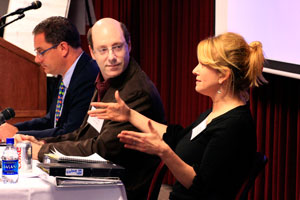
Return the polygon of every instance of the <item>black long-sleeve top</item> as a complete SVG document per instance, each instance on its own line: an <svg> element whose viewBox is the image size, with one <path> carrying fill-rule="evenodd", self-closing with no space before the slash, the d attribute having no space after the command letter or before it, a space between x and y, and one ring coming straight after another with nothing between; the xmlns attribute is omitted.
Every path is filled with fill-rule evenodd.
<svg viewBox="0 0 300 200"><path fill-rule="evenodd" d="M248 106L239 106L212 120L203 131L191 140L192 129L202 122L212 110L209 110L199 116L195 122L185 129L180 126L168 126L167 131L164 135L164 139L171 147L181 159L194 168L196 174L191 187L187 189L177 181L174 185L173 190L170 194L170 199L175 200L179 199L182 200L199 199L203 200L218 199L222 200L233 199L247 176L254 158L256 150L256 132L252 117Z"/></svg>

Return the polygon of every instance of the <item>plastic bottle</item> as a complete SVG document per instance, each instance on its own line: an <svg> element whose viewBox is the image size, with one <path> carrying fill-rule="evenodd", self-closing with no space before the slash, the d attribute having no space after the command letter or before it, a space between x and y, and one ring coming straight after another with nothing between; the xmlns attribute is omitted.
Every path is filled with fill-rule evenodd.
<svg viewBox="0 0 300 200"><path fill-rule="evenodd" d="M16 149L14 146L14 138L6 138L6 145L7 145L4 151L3 150L2 161L2 179L3 183L17 183L18 181L19 176L18 171L18 154Z"/></svg>

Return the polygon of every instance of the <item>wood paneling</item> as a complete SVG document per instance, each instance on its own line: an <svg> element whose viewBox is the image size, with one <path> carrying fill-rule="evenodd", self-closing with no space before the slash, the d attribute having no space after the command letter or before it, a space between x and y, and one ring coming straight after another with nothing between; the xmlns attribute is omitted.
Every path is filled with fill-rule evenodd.
<svg viewBox="0 0 300 200"><path fill-rule="evenodd" d="M0 38L0 108L2 110L8 107L15 109L16 117L8 122L12 123L27 120L35 117L39 117L45 115L46 111L46 76L42 68L38 67L40 66L34 62L34 56L31 54L4 40L5 39Z"/></svg>

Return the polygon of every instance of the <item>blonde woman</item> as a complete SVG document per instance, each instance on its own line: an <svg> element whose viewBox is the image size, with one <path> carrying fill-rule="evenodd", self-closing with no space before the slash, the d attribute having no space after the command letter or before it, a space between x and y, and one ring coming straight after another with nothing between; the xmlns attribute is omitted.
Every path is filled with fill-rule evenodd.
<svg viewBox="0 0 300 200"><path fill-rule="evenodd" d="M170 199L234 199L241 185L247 176L256 151L256 129L247 103L248 97L248 89L265 81L262 74L264 59L261 42L252 42L249 46L242 36L234 33L225 33L218 36L209 38L200 42L197 49L197 54L199 63L192 72L196 78L196 92L210 97L213 103L212 108L201 114L197 120L185 129L177 125L171 125L167 126L153 121L131 109L121 100L117 91L115 95L117 103L92 103L97 109L88 113L92 116L119 121L129 121L143 132L122 131L118 136L121 142L125 143L125 147L159 156L173 174L177 180L170 195Z"/></svg>

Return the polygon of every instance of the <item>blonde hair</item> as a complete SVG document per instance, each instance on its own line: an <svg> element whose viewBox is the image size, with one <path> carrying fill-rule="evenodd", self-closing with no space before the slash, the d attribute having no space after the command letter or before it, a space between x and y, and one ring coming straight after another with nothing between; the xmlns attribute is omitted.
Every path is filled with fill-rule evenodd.
<svg viewBox="0 0 300 200"><path fill-rule="evenodd" d="M238 34L234 33L228 32L215 37L211 37L202 41L198 44L197 53L198 58L199 62L205 65L212 67L220 72L225 74L225 68L230 69L230 76L228 80L229 87L228 89L234 93L239 95L246 100L248 100L248 92L247 92L250 87L257 86L263 82L267 82L262 75L263 64L264 62L264 57L262 49L262 44L258 41L253 42L248 45L244 38Z"/></svg>

